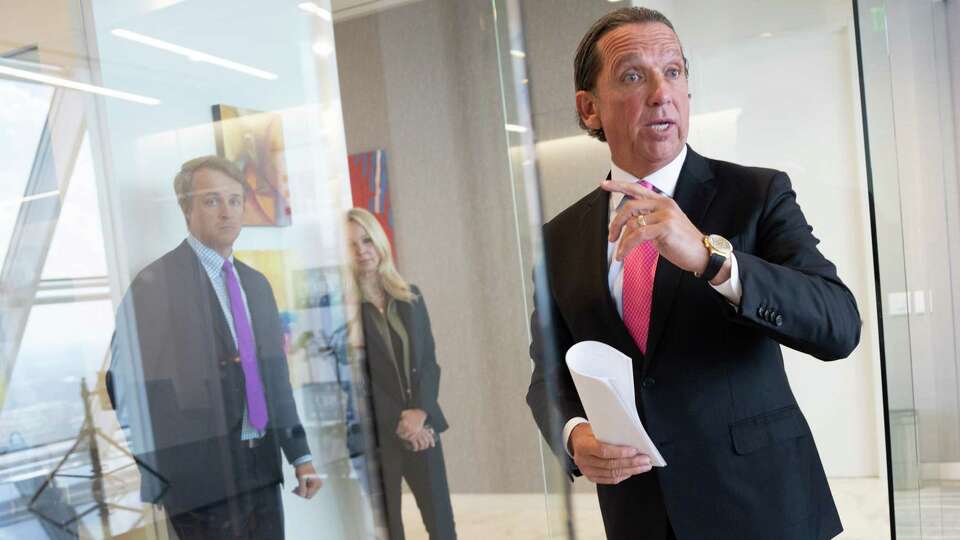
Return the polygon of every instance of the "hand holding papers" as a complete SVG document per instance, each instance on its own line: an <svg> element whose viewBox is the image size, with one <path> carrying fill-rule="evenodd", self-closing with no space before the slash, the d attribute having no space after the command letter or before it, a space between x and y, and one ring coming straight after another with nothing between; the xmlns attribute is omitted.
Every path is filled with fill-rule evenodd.
<svg viewBox="0 0 960 540"><path fill-rule="evenodd" d="M567 351L566 361L595 437L602 443L632 447L649 456L653 466L663 467L667 464L644 429L636 409L632 360L615 349L603 343L592 341L585 341L576 344Z"/></svg>

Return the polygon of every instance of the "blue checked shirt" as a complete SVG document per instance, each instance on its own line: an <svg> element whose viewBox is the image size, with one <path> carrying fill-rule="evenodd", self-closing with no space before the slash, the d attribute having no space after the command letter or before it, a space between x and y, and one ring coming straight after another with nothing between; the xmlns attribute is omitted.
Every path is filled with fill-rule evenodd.
<svg viewBox="0 0 960 540"><path fill-rule="evenodd" d="M225 259L214 250L208 247L191 235L187 235L187 242L196 254L202 267L209 278L222 310L236 347L237 344L236 332L224 276L223 266ZM245 406L242 423L241 440L251 440L261 438L265 435L265 431L258 430L250 424L246 407ZM246 294L238 273L237 276L245 306L246 313L248 320L252 321ZM312 457L309 453L293 461L294 466L312 461ZM231 255L229 259L233 264L235 258Z"/></svg>

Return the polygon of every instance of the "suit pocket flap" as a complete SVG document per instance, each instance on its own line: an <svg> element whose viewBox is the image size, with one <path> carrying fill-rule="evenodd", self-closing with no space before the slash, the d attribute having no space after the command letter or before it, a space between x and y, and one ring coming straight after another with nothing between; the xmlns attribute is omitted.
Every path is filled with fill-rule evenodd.
<svg viewBox="0 0 960 540"><path fill-rule="evenodd" d="M807 432L804 419L796 404L774 411L736 422L731 425L731 436L736 453L742 455L748 454L775 443L789 439L805 436Z"/></svg>

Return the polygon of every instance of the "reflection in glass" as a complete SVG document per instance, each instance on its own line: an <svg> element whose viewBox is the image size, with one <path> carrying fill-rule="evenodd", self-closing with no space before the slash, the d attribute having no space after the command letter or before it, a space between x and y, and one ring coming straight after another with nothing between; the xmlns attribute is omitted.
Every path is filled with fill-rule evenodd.
<svg viewBox="0 0 960 540"><path fill-rule="evenodd" d="M141 500L163 506L181 540L225 537L284 538L284 525L279 483L283 481L281 453L296 470L298 495L310 499L321 485L293 399L278 305L265 275L233 257L233 246L241 232L244 207L244 178L240 170L224 158L208 155L183 164L173 184L190 233L179 246L146 267L133 281L120 306L107 385L120 422L130 426L130 438L141 472Z"/></svg>
<svg viewBox="0 0 960 540"><path fill-rule="evenodd" d="M53 92L52 87L6 79L0 79L0 102L5 104L0 110L0 156L5 165L0 171L0 261L6 253L11 232L29 178L41 132L44 126Z"/></svg>
<svg viewBox="0 0 960 540"><path fill-rule="evenodd" d="M0 316L6 374L0 420L0 538L175 538L233 532L279 538L544 537L544 480L536 430L519 408L529 365L526 357L527 277L536 253L520 207L537 204L534 192L514 189L523 179L512 177L505 124L532 126L515 113L526 95L499 62L522 36L517 2L355 2L88 1L46 11L19 3L0 18L0 57L10 58L23 47L38 61L3 72L5 132L9 182L0 183L0 224L0 250L7 250ZM430 296L429 332L405 325L409 349L433 334L444 377L419 373L426 361L413 349L400 389L433 385L442 402L416 404L427 414L408 451L395 433L401 416L375 425L373 363L383 364L361 306L346 245L344 213L365 190L349 181L352 155L379 154L380 176L368 186L373 197L389 189L402 272ZM226 217L239 295L231 298L225 270L213 263L211 276L197 254L217 245L217 230L186 223L171 181L185 159L209 153L234 161L244 175L244 203L261 214L238 232ZM248 391L237 328L245 316L251 329L267 409L265 430ZM301 428L322 487L311 500L300 497L294 445L280 443ZM206 201L197 193L190 208L233 209L230 198ZM119 416L111 408L103 372L112 361L110 381ZM289 385L265 366L284 363ZM437 265L436 246L446 246L447 265ZM411 456L424 457L420 471L405 467ZM244 424L267 434L247 439ZM393 335L380 342L396 352ZM532 155L519 161L530 172ZM257 456L256 472L244 455Z"/></svg>
<svg viewBox="0 0 960 540"><path fill-rule="evenodd" d="M401 513L401 481L405 480L412 491L431 539L454 539L456 535L440 436L449 426L438 402L441 369L437 363L433 335L424 298L419 289L402 278L394 266L392 248L377 217L360 207L348 211L348 234L353 262L353 274L363 300L361 314L379 459L390 538L398 540L405 538Z"/></svg>

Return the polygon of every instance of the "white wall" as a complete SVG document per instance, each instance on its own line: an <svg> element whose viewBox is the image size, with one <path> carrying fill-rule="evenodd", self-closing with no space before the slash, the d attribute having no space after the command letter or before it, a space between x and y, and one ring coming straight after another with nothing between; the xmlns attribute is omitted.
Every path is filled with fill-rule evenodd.
<svg viewBox="0 0 960 540"><path fill-rule="evenodd" d="M956 0L945 1L946 9L946 26L948 37L948 51L950 71L952 78L952 94L954 98L953 105L954 133L960 133L960 2ZM960 157L960 138L956 140L956 155Z"/></svg>

